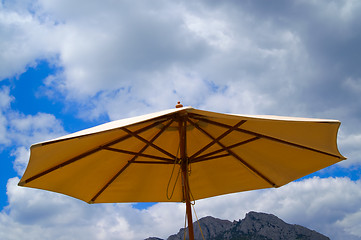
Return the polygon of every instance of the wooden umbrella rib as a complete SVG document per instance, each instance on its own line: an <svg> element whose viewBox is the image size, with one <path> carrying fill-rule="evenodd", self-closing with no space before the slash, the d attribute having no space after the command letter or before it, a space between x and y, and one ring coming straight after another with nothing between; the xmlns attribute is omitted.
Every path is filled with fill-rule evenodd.
<svg viewBox="0 0 361 240"><path fill-rule="evenodd" d="M160 160L171 163L174 163L174 159L167 158L153 155L141 153L140 152L136 152L120 149L113 148L109 147L106 147L103 149L115 152L122 153L135 156L138 157L142 157L154 159Z"/></svg>
<svg viewBox="0 0 361 240"><path fill-rule="evenodd" d="M137 134L138 133L133 132L126 128L122 128L122 130L126 132L136 138L154 148L168 156L173 159L177 158L175 157L177 156L175 156L162 148L156 145L142 137Z"/></svg>
<svg viewBox="0 0 361 240"><path fill-rule="evenodd" d="M68 160L62 163L50 168L35 175L19 183L20 187L21 186L47 174L65 166L70 164L83 158L90 155L95 153L101 150L102 148L103 147L98 147L96 148L91 150L75 157Z"/></svg>
<svg viewBox="0 0 361 240"><path fill-rule="evenodd" d="M229 129L229 128L233 127L232 126L222 123L211 120L207 118L201 117L196 115L192 115L192 119L193 118L197 120L205 122L211 124L225 128Z"/></svg>
<svg viewBox="0 0 361 240"><path fill-rule="evenodd" d="M131 163L140 164L174 164L174 161L172 162L154 161L144 161L134 160L136 161L132 161Z"/></svg>
<svg viewBox="0 0 361 240"><path fill-rule="evenodd" d="M215 138L208 144L195 153L191 156L188 158L193 159L200 154L211 147L212 146L228 135L237 128L246 122L246 120L243 120L239 122L232 127L230 128L222 134L216 138ZM198 129L199 129L199 125L192 121L193 120L188 119L188 123L189 122Z"/></svg>
<svg viewBox="0 0 361 240"><path fill-rule="evenodd" d="M110 181L99 191L97 193L88 203L90 203L91 204L95 202L95 201L104 191L115 179L129 167L131 163L131 161L128 161L126 165L122 167L120 171L118 171L116 175L114 175Z"/></svg>
<svg viewBox="0 0 361 240"><path fill-rule="evenodd" d="M158 133L149 141L146 141L146 145L130 160L129 160L127 164L120 169L97 193L90 201L89 203L94 203L97 198L116 180L130 165L130 164L135 162L138 157L139 156L162 134L173 122L175 120L171 119L166 125L162 127Z"/></svg>
<svg viewBox="0 0 361 240"><path fill-rule="evenodd" d="M106 147L108 147L130 138L131 136L133 136L128 134L103 145L101 145L95 148L78 155L55 166L52 167L37 174L19 183L19 185L24 185L36 179L56 170L84 158L97 152L104 149ZM164 120L155 122L136 131L134 132L137 134L141 133L150 129L166 121L167 119Z"/></svg>
<svg viewBox="0 0 361 240"><path fill-rule="evenodd" d="M235 131L237 131L255 136L260 138L265 139L276 142L284 144L303 149L311 151L330 156L340 159L340 156L330 153L324 151L309 147L299 144L284 140L266 135L258 133L253 131L247 130L240 128L235 129ZM208 119L200 118L194 118L201 121L202 121L219 126L226 128L229 128L233 126L213 121Z"/></svg>
<svg viewBox="0 0 361 240"><path fill-rule="evenodd" d="M340 156L323 151L313 148L305 146L287 141L280 139L257 133L252 131L241 129L237 129L237 131L238 131L256 136L260 138L266 139L277 142L289 145L295 147L311 151L326 155L331 156L336 158L340 158Z"/></svg>
<svg viewBox="0 0 361 240"><path fill-rule="evenodd" d="M200 162L205 161L216 159L218 159L232 155L229 153L225 153L223 154L215 155L206 157L198 158L197 158L190 162L191 163L196 163Z"/></svg>
<svg viewBox="0 0 361 240"><path fill-rule="evenodd" d="M193 159L190 159L191 162L194 162L203 161L204 158L208 158L207 159L213 155L220 153L229 149L232 149L246 144L254 141L260 139L259 137L254 137L249 139L248 139L237 143L229 146L227 146L224 148L219 149L214 151L200 156Z"/></svg>
<svg viewBox="0 0 361 240"><path fill-rule="evenodd" d="M242 158L235 153L231 150L227 150L230 154L238 160L245 166L250 170L260 177L273 187L278 187L278 185L273 182L268 178L261 173L249 164Z"/></svg>
<svg viewBox="0 0 361 240"><path fill-rule="evenodd" d="M219 146L220 146L231 155L238 160L248 169L255 174L260 177L269 184L273 187L277 187L277 185L265 176L239 156L230 149L227 149L227 147L225 145L218 141L216 141ZM198 126L197 128L203 133L210 138L214 140L216 140L212 135L205 130ZM230 128L233 126L229 126Z"/></svg>

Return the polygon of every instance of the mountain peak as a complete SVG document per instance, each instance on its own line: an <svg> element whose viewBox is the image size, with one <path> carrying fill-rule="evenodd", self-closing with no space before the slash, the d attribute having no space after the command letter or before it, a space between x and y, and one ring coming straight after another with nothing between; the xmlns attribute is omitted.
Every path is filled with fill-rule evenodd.
<svg viewBox="0 0 361 240"><path fill-rule="evenodd" d="M241 236L251 236L253 237L248 239L276 239L280 240L295 239L325 240L329 239L329 238L315 231L309 229L302 226L293 224L289 224L274 215L270 214L253 212L249 212L243 220L236 222L232 228L231 234L229 231L225 234L228 236L232 236L232 231ZM223 238L226 239L233 239L231 238Z"/></svg>
<svg viewBox="0 0 361 240"><path fill-rule="evenodd" d="M194 234L195 240L202 240L202 233L203 233L204 239L211 240L233 240L237 239L250 240L286 240L290 239L309 240L329 240L329 238L317 232L296 224L288 224L276 216L271 214L254 212L253 211L246 214L245 218L242 220L232 222L227 220L223 220L208 216L200 219L198 224L196 221L194 224ZM178 233L168 237L167 240L183 240L185 231L186 233L186 239L188 239L188 228L182 228ZM145 240L163 240L161 239L152 237ZM202 232L198 229L200 224Z"/></svg>
<svg viewBox="0 0 361 240"><path fill-rule="evenodd" d="M198 222L200 223L194 222L194 235L195 239L203 239L202 237L202 233L205 239L212 239L231 227L233 223L227 220L223 220L209 216L201 218ZM188 239L188 228L182 228L177 234L169 236L167 240L183 240L184 238L184 231L186 231L186 239ZM202 231L200 231L199 224L201 227Z"/></svg>

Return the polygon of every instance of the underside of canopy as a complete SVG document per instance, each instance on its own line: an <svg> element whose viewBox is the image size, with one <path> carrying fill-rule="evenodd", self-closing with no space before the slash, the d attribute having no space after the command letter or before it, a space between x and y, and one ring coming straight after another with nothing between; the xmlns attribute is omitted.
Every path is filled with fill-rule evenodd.
<svg viewBox="0 0 361 240"><path fill-rule="evenodd" d="M32 146L29 164L19 185L48 190L68 195L90 203L123 202L184 202L181 174L182 159L180 154L179 115L184 116L186 127L186 157L191 198L195 200L230 193L281 186L309 174L345 159L337 150L337 132L341 122L332 120L261 116L230 115L204 111L186 107L112 122Z"/></svg>

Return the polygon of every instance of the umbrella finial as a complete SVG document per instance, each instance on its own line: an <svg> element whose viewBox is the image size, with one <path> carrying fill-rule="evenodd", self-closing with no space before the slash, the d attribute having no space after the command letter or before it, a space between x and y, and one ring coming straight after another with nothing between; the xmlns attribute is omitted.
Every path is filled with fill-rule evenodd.
<svg viewBox="0 0 361 240"><path fill-rule="evenodd" d="M179 103L181 102L179 101L178 100L178 104L174 107L179 108L183 107L183 105Z"/></svg>

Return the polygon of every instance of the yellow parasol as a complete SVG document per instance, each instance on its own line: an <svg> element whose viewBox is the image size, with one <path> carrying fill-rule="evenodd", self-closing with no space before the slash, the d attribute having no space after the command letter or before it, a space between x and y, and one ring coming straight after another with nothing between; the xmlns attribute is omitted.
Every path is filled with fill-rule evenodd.
<svg viewBox="0 0 361 240"><path fill-rule="evenodd" d="M185 202L189 231L189 237L193 240L193 231L190 201L230 193L281 186L309 174L345 159L337 150L337 133L340 123L336 120L267 116L224 114L200 110L178 104L176 108L137 117L114 121L48 141L32 145L29 164L19 184L21 186L43 189L68 195L90 203L147 202Z"/></svg>

